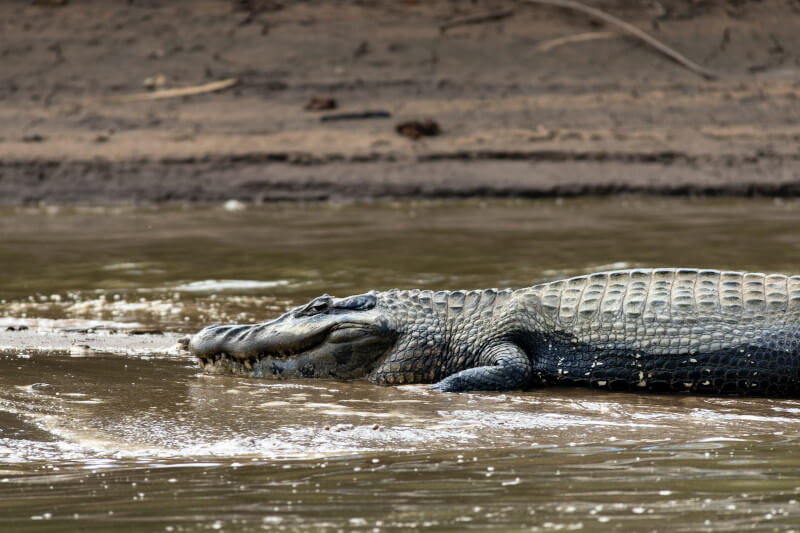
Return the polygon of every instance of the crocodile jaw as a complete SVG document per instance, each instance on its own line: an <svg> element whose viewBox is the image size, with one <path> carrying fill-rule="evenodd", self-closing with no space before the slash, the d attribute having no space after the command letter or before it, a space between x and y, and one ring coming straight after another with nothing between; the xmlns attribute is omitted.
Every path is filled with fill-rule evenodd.
<svg viewBox="0 0 800 533"><path fill-rule="evenodd" d="M381 314L371 310L329 315L295 316L290 312L271 322L255 325L209 326L190 339L189 347L203 369L209 374L224 374L278 379L319 378L353 379L367 376L393 345L396 337Z"/></svg>

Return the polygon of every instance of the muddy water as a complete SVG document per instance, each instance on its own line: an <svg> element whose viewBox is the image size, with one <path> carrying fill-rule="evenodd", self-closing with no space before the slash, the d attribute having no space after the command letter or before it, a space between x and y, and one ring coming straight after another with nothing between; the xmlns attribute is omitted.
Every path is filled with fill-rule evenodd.
<svg viewBox="0 0 800 533"><path fill-rule="evenodd" d="M28 351L0 353L0 529L12 531L101 530L162 531L241 530L440 530L533 528L540 531L783 531L800 528L800 401L621 394L568 389L551 389L509 394L438 394L421 387L380 388L361 382L308 381L290 383L203 376L189 359L174 354L69 356ZM32 332L66 328L146 328L190 332L211 321L265 319L322 292L340 295L395 286L429 288L515 287L598 269L664 265L703 266L794 273L800 272L800 206L797 202L614 200L417 204L273 206L243 209L71 210L51 208L0 212L0 321L5 325L27 325Z"/></svg>

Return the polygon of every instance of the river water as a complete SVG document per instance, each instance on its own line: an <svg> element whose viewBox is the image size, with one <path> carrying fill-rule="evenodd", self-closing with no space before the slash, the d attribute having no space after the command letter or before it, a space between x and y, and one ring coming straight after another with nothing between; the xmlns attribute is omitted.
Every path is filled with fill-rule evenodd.
<svg viewBox="0 0 800 533"><path fill-rule="evenodd" d="M171 351L74 357L32 350L0 352L0 531L244 531L267 530L385 531L474 529L560 531L800 531L800 401L631 394L556 388L504 394L439 394L417 386L383 388L364 382L308 381L282 382L203 376L189 358ZM800 202L765 200L630 199L286 205L128 209L35 208L0 211L0 337L8 325L26 325L30 331L77 328L140 328L189 333L211 322L264 320L322 293L344 296L372 289L516 287L597 270L652 266L692 266L791 273L800 273Z"/></svg>

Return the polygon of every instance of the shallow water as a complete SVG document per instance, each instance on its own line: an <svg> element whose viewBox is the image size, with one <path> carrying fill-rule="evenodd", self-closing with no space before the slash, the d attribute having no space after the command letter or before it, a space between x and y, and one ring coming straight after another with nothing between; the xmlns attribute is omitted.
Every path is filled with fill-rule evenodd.
<svg viewBox="0 0 800 533"><path fill-rule="evenodd" d="M407 530L514 529L610 531L787 531L800 525L800 401L627 394L556 388L510 394L438 394L421 387L382 388L363 382L308 381L291 383L204 376L188 358L172 354L69 356L24 352L0 354L0 529L20 531L91 530ZM647 266L696 266L793 273L800 272L800 203L759 200L606 200L389 204L362 206L265 206L230 212L219 207L151 210L50 208L0 211L0 315L4 324L24 324L33 329L146 327L191 332L209 322L264 320L325 291L339 296L389 287L449 288L516 287L594 270Z"/></svg>

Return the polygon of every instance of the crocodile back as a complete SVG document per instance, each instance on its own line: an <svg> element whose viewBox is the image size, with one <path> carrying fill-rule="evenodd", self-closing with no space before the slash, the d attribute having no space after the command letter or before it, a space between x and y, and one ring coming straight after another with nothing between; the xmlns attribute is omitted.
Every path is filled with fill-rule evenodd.
<svg viewBox="0 0 800 533"><path fill-rule="evenodd" d="M552 321L564 325L573 325L601 320L644 319L673 315L682 317L693 315L697 316L760 317L777 314L800 313L800 276L725 271L669 268L671 269L642 269L602 272L539 285L531 288L531 293L539 297L541 304L540 311Z"/></svg>

